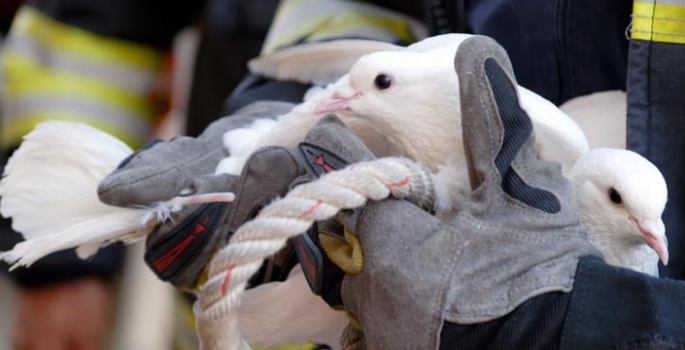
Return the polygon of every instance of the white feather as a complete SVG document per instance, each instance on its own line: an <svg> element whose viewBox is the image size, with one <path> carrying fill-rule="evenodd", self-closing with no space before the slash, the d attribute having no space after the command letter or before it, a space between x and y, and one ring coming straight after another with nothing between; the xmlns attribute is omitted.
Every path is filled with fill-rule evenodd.
<svg viewBox="0 0 685 350"><path fill-rule="evenodd" d="M625 149L627 136L626 126L627 108L627 100L626 93L620 90L600 92L575 98L563 104L560 109L569 115L581 128L585 133L591 148L608 148Z"/></svg>
<svg viewBox="0 0 685 350"><path fill-rule="evenodd" d="M215 171L216 175L222 173L236 175L240 175L243 165L247 160L250 154L260 146L260 139L266 134L272 131L277 125L277 121L272 119L257 119L245 127L231 130L227 132L223 135L223 141L226 148L232 156L224 159L219 163Z"/></svg>
<svg viewBox="0 0 685 350"><path fill-rule="evenodd" d="M432 175L436 190L436 201L435 208L437 216L443 221L448 222L458 211L460 205L466 201L471 194L471 190L467 164L458 157L451 157L444 165L439 166L437 173Z"/></svg>
<svg viewBox="0 0 685 350"><path fill-rule="evenodd" d="M298 264L291 272L286 281L267 283L246 291L243 296L239 312L239 327L247 342L253 345L269 346L286 343L301 344L313 342L328 345L335 349L340 349L340 339L343 331L349 321L345 313L331 309L320 297L313 294L309 288L301 269Z"/></svg>
<svg viewBox="0 0 685 350"><path fill-rule="evenodd" d="M0 255L5 260L28 266L41 257L55 251L75 246L88 245L88 249L79 251L83 256L95 252L100 243L111 241L115 236L133 240L140 235L141 225L140 219L148 210L127 209L108 206L99 201L96 190L99 182L133 151L125 144L105 133L82 124L55 122L48 122L39 125L25 137L24 141L9 161L5 169L5 176L0 183L0 213L5 217L12 217L12 227L25 236L26 241L17 244L13 250Z"/></svg>
<svg viewBox="0 0 685 350"><path fill-rule="evenodd" d="M568 171L575 163L578 158L589 150L589 144L582 129L567 115L561 110L549 101L529 90L520 86L518 88L522 108L527 112L531 119L535 133L538 155L541 159L548 160L553 160L561 163L564 173Z"/></svg>
<svg viewBox="0 0 685 350"><path fill-rule="evenodd" d="M99 248L116 241L133 242L149 234L156 224L170 217L171 212L179 210L183 206L207 199L214 200L218 199L207 194L182 198L178 197L150 208L135 209L110 206L99 201L97 187L101 180L118 166L132 151L128 146L110 135L83 124L62 122L47 122L38 125L24 140L7 164L4 176L0 182L0 214L7 218L12 217L12 228L21 233L26 240L19 243L10 251L0 254L0 258L17 266L28 266L45 255L64 249L77 247L78 256L85 259L96 252ZM230 196L220 196L219 200L230 200Z"/></svg>

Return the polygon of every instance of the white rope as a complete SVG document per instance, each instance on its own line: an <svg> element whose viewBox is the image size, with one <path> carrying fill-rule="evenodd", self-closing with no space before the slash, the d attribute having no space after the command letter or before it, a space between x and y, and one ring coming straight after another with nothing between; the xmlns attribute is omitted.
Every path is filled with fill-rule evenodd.
<svg viewBox="0 0 685 350"><path fill-rule="evenodd" d="M202 349L220 350L231 349L250 349L237 330L237 312L241 297L249 278L258 271L264 260L281 250L288 239L303 233L316 221L331 219L342 209L351 209L363 206L368 199L381 200L390 196L411 201L424 208L432 208L434 200L434 188L429 172L414 162L400 158L384 158L373 161L354 164L342 170L327 174L315 181L298 186L289 192L284 198L277 200L265 207L255 219L242 225L222 250L215 255L210 265L208 281L202 286L194 310L198 320L197 329Z"/></svg>

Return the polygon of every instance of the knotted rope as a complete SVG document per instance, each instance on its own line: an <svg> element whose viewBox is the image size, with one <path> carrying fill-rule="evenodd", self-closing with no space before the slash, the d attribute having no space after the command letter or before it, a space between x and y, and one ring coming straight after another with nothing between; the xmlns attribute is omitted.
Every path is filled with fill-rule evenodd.
<svg viewBox="0 0 685 350"><path fill-rule="evenodd" d="M434 203L434 187L430 173L419 165L409 160L400 158L384 158L378 160L353 164L342 170L329 173L314 181L296 187L284 197L265 207L255 219L242 225L232 237L228 245L215 255L210 265L208 281L201 288L194 310L198 320L197 329L203 349L250 349L237 329L237 312L242 294L249 279L260 267L263 261L283 248L287 240L306 231L317 221L331 219L342 209L353 209L363 206L368 199L381 200L390 196L411 201L423 208L432 208Z"/></svg>

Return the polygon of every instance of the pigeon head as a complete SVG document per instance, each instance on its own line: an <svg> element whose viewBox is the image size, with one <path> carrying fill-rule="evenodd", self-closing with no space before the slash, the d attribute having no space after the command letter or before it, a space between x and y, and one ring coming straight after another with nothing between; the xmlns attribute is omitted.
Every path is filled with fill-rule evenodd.
<svg viewBox="0 0 685 350"><path fill-rule="evenodd" d="M379 52L364 56L351 69L348 76L336 83L329 95L318 103L315 109L317 115L335 113L343 119L363 119L368 125L384 135L407 156L419 161L432 168L444 162L449 152L462 152L461 137L461 119L459 115L460 108L457 76L452 71L445 73L445 67L450 67L454 56L441 54L436 50L429 53L407 52ZM447 144L435 143L435 140L449 140Z"/></svg>
<svg viewBox="0 0 685 350"><path fill-rule="evenodd" d="M618 249L627 249L645 244L653 249L664 264L668 263L669 256L664 224L661 217L667 201L667 185L660 171L650 162L641 156L631 151L614 149L593 149L582 156L568 174L574 188L573 199L580 215L582 224L588 232L590 240L598 246L614 247Z"/></svg>

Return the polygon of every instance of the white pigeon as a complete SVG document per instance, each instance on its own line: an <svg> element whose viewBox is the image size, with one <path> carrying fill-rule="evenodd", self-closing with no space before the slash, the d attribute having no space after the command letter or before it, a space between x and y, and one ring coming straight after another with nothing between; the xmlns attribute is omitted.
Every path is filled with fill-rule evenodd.
<svg viewBox="0 0 685 350"><path fill-rule="evenodd" d="M558 108L563 111L578 124L585 134L591 148L608 148L625 149L627 137L626 127L627 123L627 97L624 91L617 90L599 92L588 95L577 97L566 102Z"/></svg>
<svg viewBox="0 0 685 350"><path fill-rule="evenodd" d="M249 133L249 127L228 132L223 139L231 155L218 166L217 172L239 174L244 163L253 151L267 145L294 145L303 140L305 134L322 115L336 113L365 143L377 156L404 156L420 162L436 173L435 179L444 190L439 192L438 203L440 211L448 212L469 193L462 142L458 79L454 73L453 62L458 46L472 35L464 34L447 34L423 40L400 51L383 51L363 56L346 75L265 128L258 121ZM553 104L527 89L519 87L523 108L531 115L538 142L538 153L542 159L559 161L566 170L589 146L579 127ZM258 127L261 137L254 132Z"/></svg>
<svg viewBox="0 0 685 350"><path fill-rule="evenodd" d="M600 92L575 98L563 104L560 108L576 121L587 136L592 150L578 160L576 166L568 175L574 186L574 201L584 226L591 227L588 231L591 241L603 251L608 263L658 276L658 259L667 264L669 258L664 224L661 218L667 199L667 189L664 177L654 165L634 152L624 150L626 146L626 123L627 101L625 92L616 90Z"/></svg>
<svg viewBox="0 0 685 350"><path fill-rule="evenodd" d="M572 199L581 221L588 234L590 241L603 252L608 263L614 265L628 268L658 277L658 260L667 265L669 258L664 224L661 217L667 201L667 186L662 174L653 164L638 154L628 150L596 148L581 156L567 175L572 185Z"/></svg>

